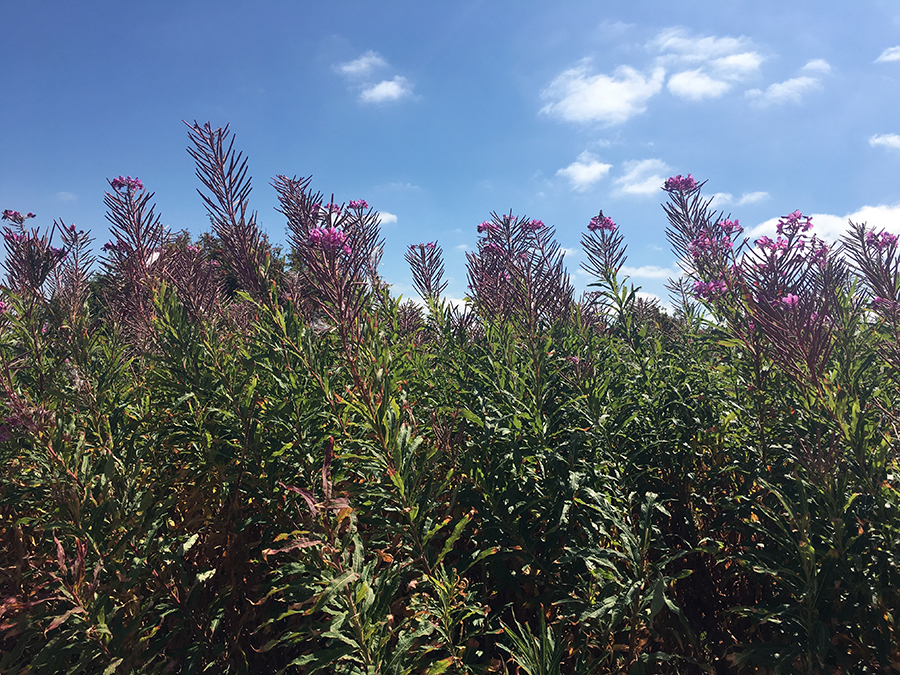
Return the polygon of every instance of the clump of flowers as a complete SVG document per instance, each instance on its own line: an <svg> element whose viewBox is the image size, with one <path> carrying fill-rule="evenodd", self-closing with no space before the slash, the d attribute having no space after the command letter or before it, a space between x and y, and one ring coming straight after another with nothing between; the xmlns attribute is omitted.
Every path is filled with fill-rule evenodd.
<svg viewBox="0 0 900 675"><path fill-rule="evenodd" d="M316 227L312 229L309 234L309 246L316 247L328 251L342 250L346 255L350 255L353 251L347 242L347 235L341 230L333 226L325 228Z"/></svg>
<svg viewBox="0 0 900 675"><path fill-rule="evenodd" d="M484 221L478 225L477 228L478 233L481 234L487 232L495 232L499 231L498 226L494 223L490 221Z"/></svg>
<svg viewBox="0 0 900 675"><path fill-rule="evenodd" d="M897 245L898 237L888 232L883 231L878 234L870 231L866 233L865 238L866 244L880 251L889 251L895 249Z"/></svg>
<svg viewBox="0 0 900 675"><path fill-rule="evenodd" d="M588 225L588 230L595 232L599 230L613 232L617 229L616 223L610 218L608 216L604 216L602 210L601 210L598 215L591 219Z"/></svg>
<svg viewBox="0 0 900 675"><path fill-rule="evenodd" d="M716 298L726 291L727 287L725 280L713 280L708 282L696 281L694 284L694 296L699 299L706 299L710 300Z"/></svg>
<svg viewBox="0 0 900 675"><path fill-rule="evenodd" d="M351 200L349 203L349 208L354 209L368 209L369 205L366 200L362 199L358 200Z"/></svg>
<svg viewBox="0 0 900 675"><path fill-rule="evenodd" d="M789 293L781 298L781 302L789 308L795 308L799 302L799 297L795 294Z"/></svg>
<svg viewBox="0 0 900 675"><path fill-rule="evenodd" d="M676 192L687 193L697 189L698 185L697 181L689 174L685 177L679 174L679 175L668 178L664 184L663 189L668 192Z"/></svg>
<svg viewBox="0 0 900 675"><path fill-rule="evenodd" d="M35 214L30 212L24 215L17 211L7 209L3 211L2 216L0 219L9 221L21 227L26 219L36 218Z"/></svg>
<svg viewBox="0 0 900 675"><path fill-rule="evenodd" d="M135 192L145 189L142 183L138 178L133 178L130 176L120 176L110 180L110 184L113 189L117 191L123 189L127 189L128 191Z"/></svg>
<svg viewBox="0 0 900 675"><path fill-rule="evenodd" d="M527 231L536 232L545 228L545 225L543 221L535 219L526 222L523 226Z"/></svg>

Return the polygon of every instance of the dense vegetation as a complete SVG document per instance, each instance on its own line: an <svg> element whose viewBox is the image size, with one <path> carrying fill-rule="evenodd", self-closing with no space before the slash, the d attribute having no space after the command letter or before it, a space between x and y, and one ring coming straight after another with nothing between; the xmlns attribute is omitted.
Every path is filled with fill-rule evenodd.
<svg viewBox="0 0 900 675"><path fill-rule="evenodd" d="M112 179L106 201L112 234L95 273L90 235L62 222L43 232L25 227L31 215L5 211L6 275L0 310L0 670L4 673L529 673L884 673L900 671L900 479L898 461L900 358L900 263L896 236L852 224L842 242L831 247L808 234L812 223L796 211L780 221L778 240L743 241L739 224L712 210L693 178L672 177L664 186L669 239L686 272L673 287L679 305L672 316L639 297L621 273L626 251L619 229L601 211L582 239L592 291L576 299L551 229L538 220L498 214L479 226L479 247L468 256L469 304L458 309L445 300L441 248L433 243L410 246L407 255L421 302L399 301L379 278L379 216L363 201L327 205L306 179L275 178L291 246L285 258L270 246L248 206L250 178L226 130L193 124L188 132L213 230L198 241L168 235L139 179Z"/></svg>

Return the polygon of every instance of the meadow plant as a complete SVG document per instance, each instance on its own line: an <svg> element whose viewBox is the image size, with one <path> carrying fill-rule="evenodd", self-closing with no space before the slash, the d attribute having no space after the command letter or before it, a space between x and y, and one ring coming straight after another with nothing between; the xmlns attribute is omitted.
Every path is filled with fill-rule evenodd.
<svg viewBox="0 0 900 675"><path fill-rule="evenodd" d="M435 242L410 245L405 255L421 303L394 297L380 276L380 218L363 198L342 202L311 190L312 178L274 178L291 249L285 259L269 243L250 208L248 166L228 130L194 122L187 129L212 233L173 236L162 226L142 181L126 175L111 179L105 200L112 232L95 273L91 234L57 220L50 234L24 228L33 215L4 211L6 259L0 311L0 672L19 673L371 673L884 673L900 671L900 538L899 531L900 259L895 234L854 223L838 246L816 239L812 220L796 211L779 219L774 237L747 241L738 220L714 210L692 175L670 177L662 187L668 235L684 276L670 283L679 309L670 316L623 276L626 231L600 210L581 234L591 289L577 302L553 229L541 220L494 213L477 227L478 247L467 254L468 298L463 310L447 302L442 248Z"/></svg>

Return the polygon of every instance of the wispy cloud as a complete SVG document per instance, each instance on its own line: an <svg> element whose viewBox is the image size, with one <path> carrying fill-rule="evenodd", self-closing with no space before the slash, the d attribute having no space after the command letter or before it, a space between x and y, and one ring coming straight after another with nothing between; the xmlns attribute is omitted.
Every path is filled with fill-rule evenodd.
<svg viewBox="0 0 900 675"><path fill-rule="evenodd" d="M648 265L637 267L632 267L625 265L621 269L622 273L635 278L662 279L677 277L679 272L671 269L652 265Z"/></svg>
<svg viewBox="0 0 900 675"><path fill-rule="evenodd" d="M746 97L757 107L767 107L789 103L799 103L807 93L822 88L822 79L818 76L828 74L831 70L830 65L823 59L809 60L800 70L801 73L808 73L777 83L772 84L764 90L758 89L751 89L745 92Z"/></svg>
<svg viewBox="0 0 900 675"><path fill-rule="evenodd" d="M379 223L383 225L397 222L397 215L385 211L381 211L379 214Z"/></svg>
<svg viewBox="0 0 900 675"><path fill-rule="evenodd" d="M367 87L360 93L360 100L365 103L381 103L395 101L412 95L413 86L404 76L396 76L390 80L385 80Z"/></svg>
<svg viewBox="0 0 900 675"><path fill-rule="evenodd" d="M61 191L56 193L55 198L59 201L68 202L72 202L77 200L77 195L74 193L65 191Z"/></svg>
<svg viewBox="0 0 900 675"><path fill-rule="evenodd" d="M623 165L625 173L614 181L620 193L630 195L637 195L644 196L658 194L666 179L666 175L669 171L670 167L661 160L656 159L626 161Z"/></svg>
<svg viewBox="0 0 900 675"><path fill-rule="evenodd" d="M542 92L542 98L550 101L540 112L570 122L597 122L609 125L620 124L645 111L647 101L661 90L665 72L663 68L655 68L649 73L645 74L629 66L621 66L610 75L593 73L587 60L580 65L564 71Z"/></svg>
<svg viewBox="0 0 900 675"><path fill-rule="evenodd" d="M900 46L897 46L885 49L875 61L876 63L883 62L889 62L900 61Z"/></svg>
<svg viewBox="0 0 900 675"><path fill-rule="evenodd" d="M556 173L569 179L575 191L584 191L607 175L612 165L600 162L592 153L586 151L581 153L576 161L566 167L559 169Z"/></svg>
<svg viewBox="0 0 900 675"><path fill-rule="evenodd" d="M700 70L690 70L678 73L672 76L667 83L667 87L671 93L685 99L697 101L707 98L717 98L723 95L729 90L731 85L726 82L714 79Z"/></svg>
<svg viewBox="0 0 900 675"><path fill-rule="evenodd" d="M670 28L661 32L650 42L649 47L662 53L657 62L679 71L670 77L666 87L674 95L692 101L721 97L732 88L734 84L757 72L764 58L754 49L751 41L745 37L738 37L692 36L683 28Z"/></svg>
<svg viewBox="0 0 900 675"><path fill-rule="evenodd" d="M894 134L875 134L869 138L869 144L873 147L879 147L877 146L900 150L900 135Z"/></svg>
<svg viewBox="0 0 900 675"><path fill-rule="evenodd" d="M389 64L376 52L369 50L357 59L336 65L338 71L345 75L355 77L362 77L370 75L375 69L385 67Z"/></svg>
<svg viewBox="0 0 900 675"><path fill-rule="evenodd" d="M765 90L752 89L745 92L746 96L756 105L760 107L766 107L788 103L799 103L805 94L822 87L820 80L816 78L807 76L801 76L778 83L774 83Z"/></svg>
<svg viewBox="0 0 900 675"><path fill-rule="evenodd" d="M735 205L739 206L757 203L765 200L769 198L769 193L764 191L754 191L756 192L744 193L735 201L733 194L724 192L716 193L711 196L712 201L711 204L714 208L719 208L729 205Z"/></svg>

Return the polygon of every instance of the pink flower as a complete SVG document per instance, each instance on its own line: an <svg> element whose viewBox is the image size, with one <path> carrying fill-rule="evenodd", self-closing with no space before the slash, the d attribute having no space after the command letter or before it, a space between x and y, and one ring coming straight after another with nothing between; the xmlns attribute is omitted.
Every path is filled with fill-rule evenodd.
<svg viewBox="0 0 900 675"><path fill-rule="evenodd" d="M690 192L698 188L698 184L691 174L689 174L685 177L679 174L666 180L663 189L668 192L678 192L685 193Z"/></svg>
<svg viewBox="0 0 900 675"><path fill-rule="evenodd" d="M599 230L612 232L617 229L616 223L611 218L604 216L601 209L598 215L592 218L588 226L589 231L595 231Z"/></svg>
<svg viewBox="0 0 900 675"><path fill-rule="evenodd" d="M794 294L789 293L781 299L781 302L790 308L794 308L799 302L799 297Z"/></svg>
<svg viewBox="0 0 900 675"><path fill-rule="evenodd" d="M545 227L545 224L540 220L534 219L525 224L525 228L533 232L535 232Z"/></svg>
<svg viewBox="0 0 900 675"><path fill-rule="evenodd" d="M724 280L713 280L709 282L698 281L694 283L694 296L698 298L707 299L712 299L720 295L727 290L727 286Z"/></svg>
<svg viewBox="0 0 900 675"><path fill-rule="evenodd" d="M478 233L491 232L496 232L499 230L498 226L494 223L490 221L483 221L477 228Z"/></svg>
<svg viewBox="0 0 900 675"><path fill-rule="evenodd" d="M133 178L130 176L121 176L121 175L109 181L111 186L114 190L118 191L124 188L131 192L139 191L144 189L142 182L137 178Z"/></svg>
<svg viewBox="0 0 900 675"><path fill-rule="evenodd" d="M354 209L368 209L369 207L368 203L363 199L359 200L351 200L349 203L349 208Z"/></svg>
<svg viewBox="0 0 900 675"><path fill-rule="evenodd" d="M346 254L350 255L352 250L346 242L347 236L344 232L333 226L326 228L315 228L310 231L308 241L310 246L321 248L327 251L332 251L340 249Z"/></svg>

